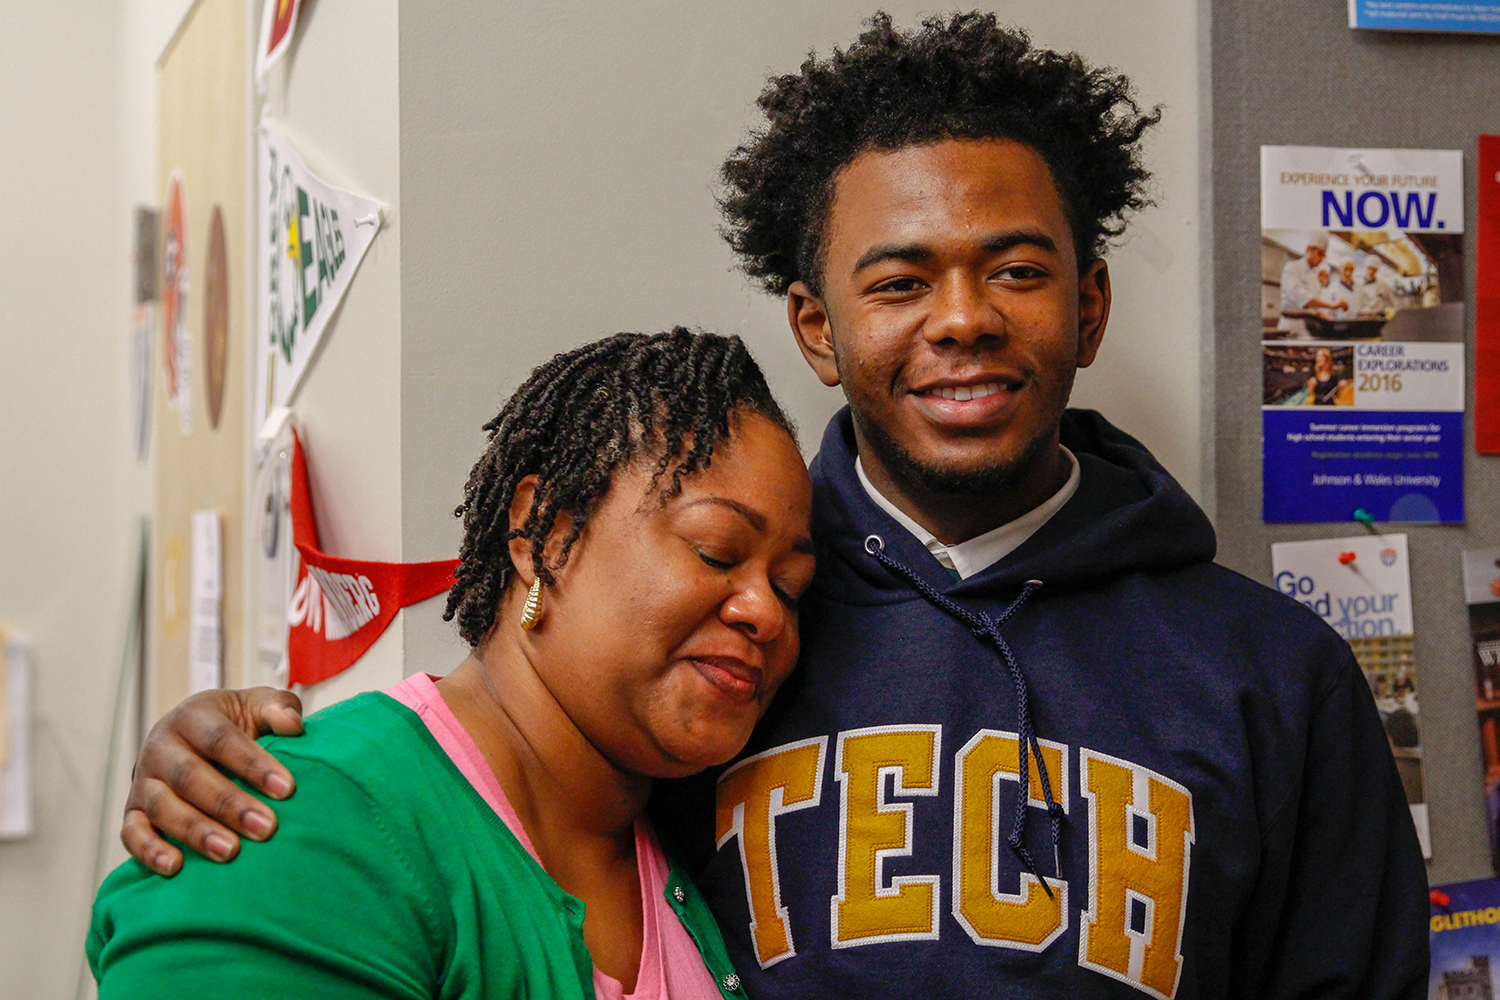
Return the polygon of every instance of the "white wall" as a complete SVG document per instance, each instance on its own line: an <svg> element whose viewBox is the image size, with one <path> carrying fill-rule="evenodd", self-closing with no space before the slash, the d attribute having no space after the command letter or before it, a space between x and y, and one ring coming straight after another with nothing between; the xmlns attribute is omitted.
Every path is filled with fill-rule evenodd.
<svg viewBox="0 0 1500 1000"><path fill-rule="evenodd" d="M0 620L33 639L36 671L36 835L26 841L0 842L0 992L8 997L47 998L71 995L81 966L105 748L126 616L126 580L135 558L132 513L146 474L133 468L128 419L128 216L118 144L117 5L96 0L61 0L46 5L0 0L0 39L7 40L0 68L0 199L0 338L5 358L0 373Z"/></svg>
<svg viewBox="0 0 1500 1000"><path fill-rule="evenodd" d="M405 0L401 21L403 534L408 560L453 554L460 532L450 513L483 439L477 430L532 367L559 350L618 330L658 330L680 322L744 335L802 428L804 450L815 451L823 425L843 397L815 381L791 343L782 303L749 288L720 237L712 192L720 163L759 118L753 104L767 73L793 71L809 51L853 40L869 2L660 3L647 10L567 0L544 4L456 4L448 0ZM1200 489L1199 413L1198 14L1195 5L1125 0L1079 0L1065 4L998 3L999 12L1031 28L1038 43L1078 51L1132 75L1146 104L1166 103L1168 117L1148 142L1158 206L1136 218L1130 239L1111 257L1116 303L1100 361L1079 379L1075 403L1097 407L1148 443L1193 492ZM406 620L409 659L440 664L453 656L451 633L431 615ZM886 3L901 24L913 24L927 3Z"/></svg>
<svg viewBox="0 0 1500 1000"><path fill-rule="evenodd" d="M304 437L323 551L341 557L386 561L403 561L402 494L401 332L402 230L397 60L398 0L363 0L353 4L324 2L304 4L292 49L272 75L265 106L312 171L330 183L380 201L385 222L362 263L293 404ZM403 677L403 629L401 616L349 671L302 693L309 711L359 692L387 688ZM255 24L259 24L260 3L252 3Z"/></svg>

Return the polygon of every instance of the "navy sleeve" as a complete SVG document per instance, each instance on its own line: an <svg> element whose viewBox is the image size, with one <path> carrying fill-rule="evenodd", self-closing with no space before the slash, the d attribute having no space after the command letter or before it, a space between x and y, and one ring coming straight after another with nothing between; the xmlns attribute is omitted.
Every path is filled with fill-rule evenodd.
<svg viewBox="0 0 1500 1000"><path fill-rule="evenodd" d="M1426 869L1406 799L1371 693L1352 655L1346 656L1310 718L1301 783L1276 810L1263 834L1261 879L1237 927L1234 983L1237 995L1262 1000L1318 997L1357 1000L1425 999L1429 972Z"/></svg>

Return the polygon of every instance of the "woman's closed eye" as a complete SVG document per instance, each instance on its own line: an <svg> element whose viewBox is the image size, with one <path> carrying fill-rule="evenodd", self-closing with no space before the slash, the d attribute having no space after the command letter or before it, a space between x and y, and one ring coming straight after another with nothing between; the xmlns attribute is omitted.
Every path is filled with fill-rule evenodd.
<svg viewBox="0 0 1500 1000"><path fill-rule="evenodd" d="M702 550L697 550L698 557L707 565L717 570L725 571L733 568L739 561L733 558L719 558Z"/></svg>

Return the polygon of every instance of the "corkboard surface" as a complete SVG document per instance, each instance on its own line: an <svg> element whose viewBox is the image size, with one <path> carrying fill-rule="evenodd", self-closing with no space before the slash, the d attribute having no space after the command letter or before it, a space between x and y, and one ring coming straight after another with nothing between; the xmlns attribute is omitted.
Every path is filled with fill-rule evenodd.
<svg viewBox="0 0 1500 1000"><path fill-rule="evenodd" d="M197 510L216 509L221 516L223 678L232 685L240 680L244 629L242 576L243 494L246 461L246 302L252 234L246 231L248 184L248 44L245 0L200 0L158 65L158 192L164 206L171 174L182 172L187 196L188 293L185 309L190 346L191 430L184 434L169 399L162 370L163 332L157 330L153 443L156 491L151 584L151 619L156 714L187 696L191 570L191 514ZM222 220L224 260L210 266L211 226L216 213ZM218 318L210 325L223 339L210 350L204 322L211 301ZM210 378L210 356L224 368ZM220 404L216 428L211 420L212 402ZM210 384L222 397L211 401Z"/></svg>

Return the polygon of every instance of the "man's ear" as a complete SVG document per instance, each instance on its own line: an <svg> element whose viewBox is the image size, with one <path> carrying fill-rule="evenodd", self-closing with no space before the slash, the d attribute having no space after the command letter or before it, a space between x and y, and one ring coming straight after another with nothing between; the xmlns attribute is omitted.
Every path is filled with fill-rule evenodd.
<svg viewBox="0 0 1500 1000"><path fill-rule="evenodd" d="M798 280L789 287L787 297L788 320L802 355L823 384L832 387L840 384L834 350L830 320L826 306L821 298L814 295L804 282Z"/></svg>
<svg viewBox="0 0 1500 1000"><path fill-rule="evenodd" d="M1111 305L1111 288L1107 263L1102 259L1095 259L1087 264L1080 274L1079 285L1079 310L1078 368L1084 368L1092 364L1096 357L1104 336Z"/></svg>

